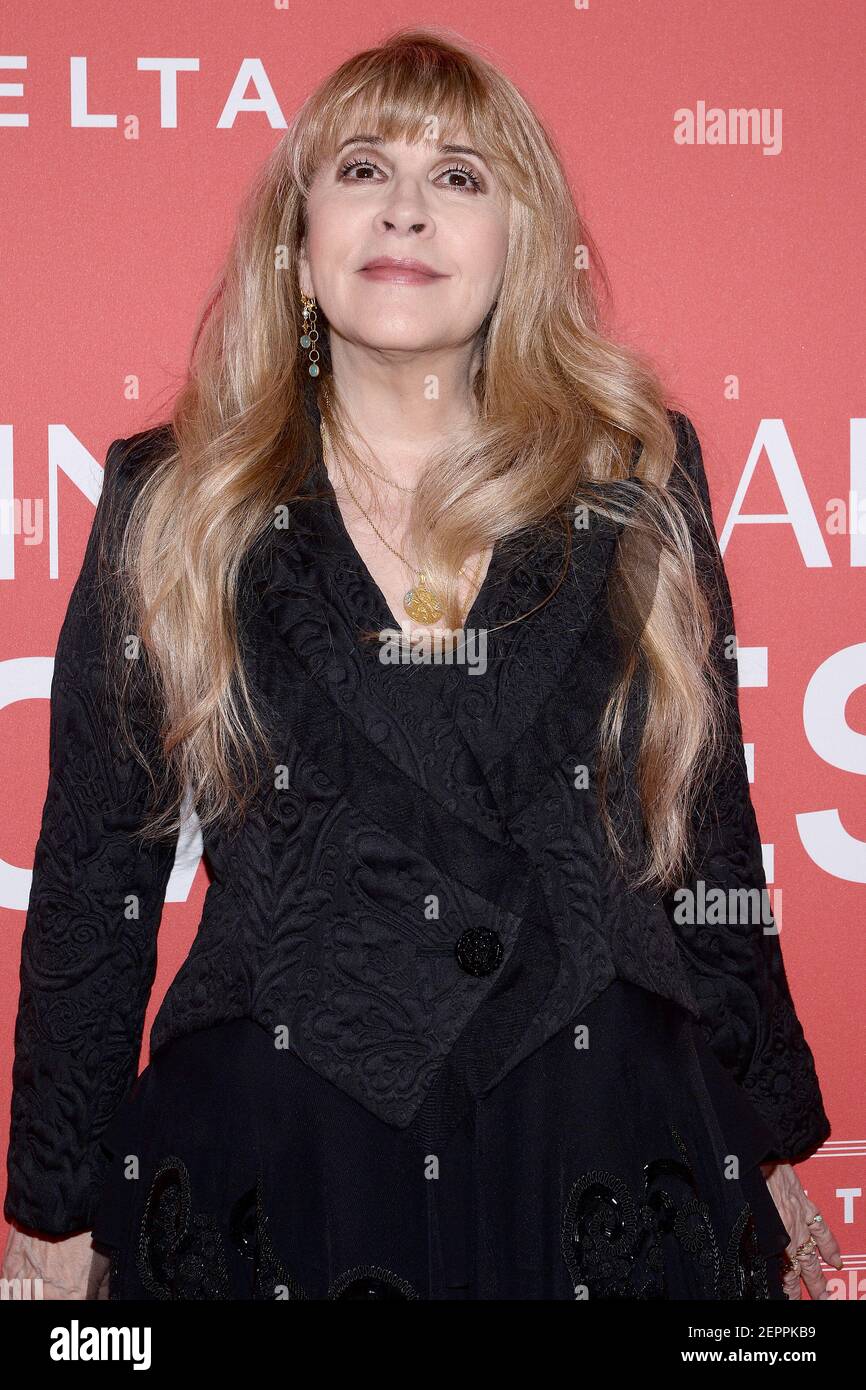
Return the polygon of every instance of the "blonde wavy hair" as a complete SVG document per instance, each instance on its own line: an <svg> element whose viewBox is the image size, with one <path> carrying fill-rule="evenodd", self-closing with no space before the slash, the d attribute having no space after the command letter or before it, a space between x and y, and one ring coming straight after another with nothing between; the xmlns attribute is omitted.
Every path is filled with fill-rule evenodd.
<svg viewBox="0 0 866 1390"><path fill-rule="evenodd" d="M374 130L386 140L423 140L433 112L442 141L462 135L484 154L509 194L509 243L500 294L480 332L479 366L472 384L477 417L461 443L433 455L414 499L407 537L422 538L429 571L445 597L445 624L460 627L457 576L471 554L537 523L572 515L577 503L625 522L611 583L617 590L611 609L633 635L598 730L600 808L611 847L622 865L626 855L607 806L605 789L618 761L629 689L639 666L645 670L647 699L637 778L647 851L634 883L669 887L682 871L696 786L721 746L725 696L709 656L713 615L698 577L687 515L666 483L676 465L676 439L661 385L649 363L603 334L593 278L608 293L601 258L578 212L556 147L521 93L494 65L447 31L411 28L347 60L310 94L248 191L228 255L197 322L185 382L176 399L164 448L149 461L120 536L112 607L121 631L137 633L160 696L155 712L162 806L141 830L145 839L173 833L181 824L183 791L188 789L202 826L241 819L257 784L258 756L272 752L244 672L238 638L237 605L243 561L274 524L275 511L296 495L313 465L318 441L303 399L308 385L296 259L305 232L305 200L313 175L349 132ZM319 404L333 441L349 447L334 389ZM640 480L641 506L617 506L617 489L597 490L598 482L629 489L632 474ZM332 386L324 313L319 308L323 384ZM591 272L575 268L577 247L587 247Z"/></svg>

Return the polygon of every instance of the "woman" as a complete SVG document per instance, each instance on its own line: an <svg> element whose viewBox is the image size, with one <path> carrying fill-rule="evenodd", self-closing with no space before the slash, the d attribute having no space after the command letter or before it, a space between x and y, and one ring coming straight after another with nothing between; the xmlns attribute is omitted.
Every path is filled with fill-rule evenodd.
<svg viewBox="0 0 866 1390"><path fill-rule="evenodd" d="M590 246L550 140L513 85L477 55L436 33L409 31L347 61L306 102L257 183L197 338L189 379L169 424L112 444L92 535L59 641L52 697L51 773L24 936L6 1215L15 1222L6 1271L39 1270L55 1297L104 1296L120 1299L492 1299L825 1297L819 1256L838 1265L837 1245L792 1167L830 1133L813 1062L791 1000L772 914L738 919L730 904L744 893L766 904L766 883L741 743L732 614L698 441L688 417L669 409L650 367L603 336L576 248ZM155 1018L151 1062L133 1085L158 924L187 792L198 813L212 875L197 939Z"/></svg>

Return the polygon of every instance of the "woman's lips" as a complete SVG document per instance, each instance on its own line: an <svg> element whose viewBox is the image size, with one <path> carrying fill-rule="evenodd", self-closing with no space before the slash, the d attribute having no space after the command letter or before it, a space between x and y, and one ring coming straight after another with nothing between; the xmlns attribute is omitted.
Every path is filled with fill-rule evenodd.
<svg viewBox="0 0 866 1390"><path fill-rule="evenodd" d="M380 265L361 269L359 273L370 280L390 282L400 284L415 285L432 284L445 277L438 274L431 274L409 267L397 265Z"/></svg>

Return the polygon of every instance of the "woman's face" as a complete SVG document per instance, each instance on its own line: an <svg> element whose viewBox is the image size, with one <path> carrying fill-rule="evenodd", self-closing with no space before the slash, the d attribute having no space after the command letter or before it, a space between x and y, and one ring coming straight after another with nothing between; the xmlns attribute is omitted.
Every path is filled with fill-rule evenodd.
<svg viewBox="0 0 866 1390"><path fill-rule="evenodd" d="M439 146L435 140L385 142L365 137L350 139L318 170L307 201L307 230L299 264L301 289L315 296L330 323L332 348L335 336L374 350L428 351L471 343L498 295L503 275L508 239L508 196L480 155L463 151L468 142L458 138L453 145ZM389 259L419 261L431 274L395 265L371 265Z"/></svg>

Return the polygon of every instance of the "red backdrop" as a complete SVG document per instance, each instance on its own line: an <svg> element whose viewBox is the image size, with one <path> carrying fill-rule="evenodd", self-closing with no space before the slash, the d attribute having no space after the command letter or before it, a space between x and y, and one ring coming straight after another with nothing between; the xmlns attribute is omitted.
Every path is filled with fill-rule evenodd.
<svg viewBox="0 0 866 1390"><path fill-rule="evenodd" d="M546 3L337 4L145 0L123 9L90 0L59 8L6 0L0 96L3 185L0 225L5 264L0 432L0 499L20 515L0 528L0 571L6 598L0 659L2 748L0 1139L5 1153L20 936L47 777L49 683L56 637L83 554L107 443L161 419L181 374L196 310L227 245L239 198L307 90L346 56L408 23L444 24L479 45L515 80L552 130L611 274L616 334L652 355L701 437L738 617L744 730L753 762L753 791L792 989L821 1078L834 1136L798 1172L836 1231L847 1267L832 1283L841 1298L866 1298L863 1084L864 1027L860 1005L866 872L866 417L860 309L864 231L862 56L866 42L866 12L859 0L834 0L826 5L695 4L693 0L550 0ZM206 871L194 852L172 875L160 939L159 971L146 1028L192 940L206 887ZM155 70L179 59L176 108ZM740 108L757 114L735 132L728 114ZM727 140L713 138L721 112Z"/></svg>

